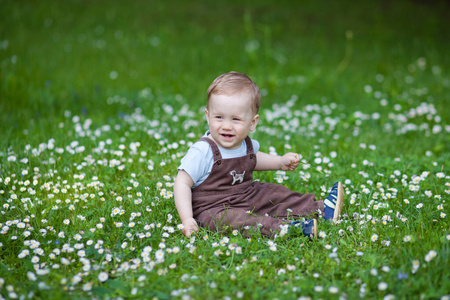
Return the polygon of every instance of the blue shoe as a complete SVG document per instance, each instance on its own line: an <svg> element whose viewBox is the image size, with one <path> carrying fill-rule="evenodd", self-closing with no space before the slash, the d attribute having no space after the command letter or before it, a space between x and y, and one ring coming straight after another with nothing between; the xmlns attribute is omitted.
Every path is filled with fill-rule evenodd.
<svg viewBox="0 0 450 300"><path fill-rule="evenodd" d="M315 219L310 219L303 222L299 221L290 222L288 232L291 234L298 234L300 231L301 228L301 233L305 236L309 237L310 239L317 238L317 220Z"/></svg>
<svg viewBox="0 0 450 300"><path fill-rule="evenodd" d="M324 211L324 219L328 221L328 220L332 220L335 224L337 222L341 213L343 207L344 201L344 192L343 187L341 182L336 182L333 186L331 191L329 195L325 198L324 203L325 208Z"/></svg>

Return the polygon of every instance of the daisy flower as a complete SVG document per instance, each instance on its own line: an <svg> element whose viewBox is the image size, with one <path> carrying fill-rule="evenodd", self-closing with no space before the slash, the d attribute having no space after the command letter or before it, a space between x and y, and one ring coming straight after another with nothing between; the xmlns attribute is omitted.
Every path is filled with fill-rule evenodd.
<svg viewBox="0 0 450 300"><path fill-rule="evenodd" d="M426 256L425 255L425 260L426 262L430 262L435 256L436 258L437 252L434 250L430 250Z"/></svg>
<svg viewBox="0 0 450 300"><path fill-rule="evenodd" d="M104 281L108 280L109 276L107 272L100 272L98 275L98 280L101 282L106 282Z"/></svg>
<svg viewBox="0 0 450 300"><path fill-rule="evenodd" d="M381 291L383 291L387 289L388 288L388 284L385 282L380 282L378 285L378 289Z"/></svg>
<svg viewBox="0 0 450 300"><path fill-rule="evenodd" d="M331 286L330 286L328 290L330 293L335 294L339 292L339 289L337 287Z"/></svg>
<svg viewBox="0 0 450 300"><path fill-rule="evenodd" d="M411 273L414 273L412 274L416 273L419 268L420 264L419 260L413 260L412 265Z"/></svg>
<svg viewBox="0 0 450 300"><path fill-rule="evenodd" d="M371 241L374 242L378 240L378 235L377 234L373 234L371 237Z"/></svg>

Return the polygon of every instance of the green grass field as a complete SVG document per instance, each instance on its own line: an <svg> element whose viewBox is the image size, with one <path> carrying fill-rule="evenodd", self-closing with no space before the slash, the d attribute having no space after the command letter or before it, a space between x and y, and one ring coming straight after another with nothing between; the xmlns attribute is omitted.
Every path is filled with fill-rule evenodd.
<svg viewBox="0 0 450 300"><path fill-rule="evenodd" d="M0 1L0 299L359 299L450 299L450 227L449 223L450 173L450 55L450 5L443 1L215 1ZM261 181L279 183L302 193L312 192L322 199L335 181L343 181L347 196L341 223L334 225L319 221L320 238L312 242L302 238L268 240L256 233L246 238L238 232L220 234L202 229L191 239L183 237L173 199L173 183L181 157L208 128L203 114L207 88L215 76L233 70L247 73L259 86L263 94L259 126L252 136L261 142L261 151L281 154L291 151L302 154L302 165L294 172L260 172L253 175Z"/></svg>

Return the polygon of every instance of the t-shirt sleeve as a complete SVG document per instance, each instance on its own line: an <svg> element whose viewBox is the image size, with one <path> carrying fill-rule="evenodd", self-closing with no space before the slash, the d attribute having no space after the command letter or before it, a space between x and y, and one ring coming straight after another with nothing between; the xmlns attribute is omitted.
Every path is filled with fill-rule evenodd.
<svg viewBox="0 0 450 300"><path fill-rule="evenodd" d="M188 151L185 156L181 159L181 163L177 170L184 170L190 176L193 181L195 186L198 181L210 172L211 162L207 157L213 156L208 143L200 142L193 145ZM211 152L210 155L209 154L208 152ZM206 148L205 145L202 144L206 144Z"/></svg>
<svg viewBox="0 0 450 300"><path fill-rule="evenodd" d="M260 144L257 140L251 139L253 146L254 151L255 155L259 150L260 148Z"/></svg>

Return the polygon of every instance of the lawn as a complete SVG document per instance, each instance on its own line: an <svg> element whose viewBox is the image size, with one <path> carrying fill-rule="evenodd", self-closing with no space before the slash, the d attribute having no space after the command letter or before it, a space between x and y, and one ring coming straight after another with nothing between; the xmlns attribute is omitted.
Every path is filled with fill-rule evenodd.
<svg viewBox="0 0 450 300"><path fill-rule="evenodd" d="M197 1L0 1L0 299L361 299L450 299L450 227L449 217L450 179L450 55L450 5L444 1ZM207 87L216 76L232 70L246 73L257 83L263 94L258 128L251 136L261 142L261 151L277 154L293 151L302 155L302 164L293 172L254 172L257 180L278 183L302 193L313 193L323 200L335 180L344 183L346 202L340 223L332 225L319 219L319 238L313 242L301 237L268 239L255 232L248 236L236 231L221 234L203 229L189 239L183 236L173 198L173 184L181 157L207 129L204 113Z"/></svg>

